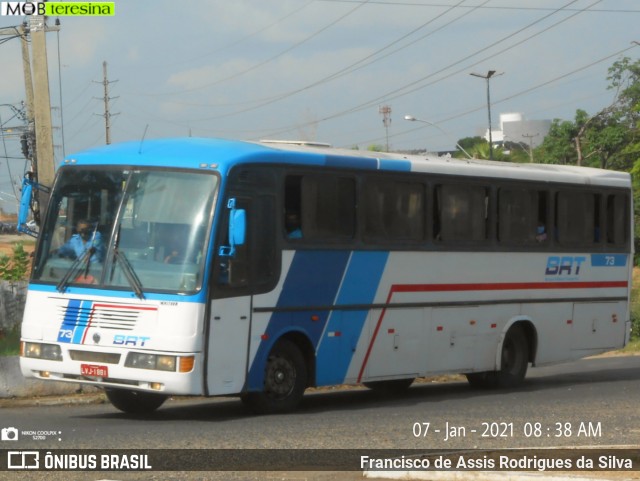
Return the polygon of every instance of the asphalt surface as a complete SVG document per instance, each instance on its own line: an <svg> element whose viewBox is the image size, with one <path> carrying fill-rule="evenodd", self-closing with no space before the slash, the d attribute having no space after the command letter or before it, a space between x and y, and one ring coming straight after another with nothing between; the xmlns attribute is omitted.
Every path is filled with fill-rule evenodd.
<svg viewBox="0 0 640 481"><path fill-rule="evenodd" d="M258 417L248 414L237 399L225 398L208 399L198 398L171 400L156 413L141 419L120 413L107 404L101 404L87 395L61 397L48 404L40 397L37 404L14 400L14 405L1 405L0 426L9 422L21 430L56 429L62 434L54 438L38 441L22 440L13 446L20 449L85 448L109 449L123 447L137 448L252 449L258 448L279 449L311 448L324 449L356 448L451 449L498 449L524 447L631 445L640 446L640 409L636 406L640 395L640 357L612 357L585 360L552 367L531 369L526 385L514 391L474 391L465 382L419 383L403 394L383 398L363 388L320 390L307 395L299 411L290 415ZM182 472L115 473L33 473L19 479L90 480L113 479L117 480L272 479L295 480L362 479L362 472ZM513 423L514 435L485 437L470 430L483 427L483 423ZM640 479L637 472L571 473L578 476L600 479ZM584 422L600 423L601 431L598 436L579 437L577 427ZM467 428L467 436L445 439L444 424ZM524 435L524 426L536 422L543 423L538 437ZM415 423L430 422L431 431L426 436L414 434ZM573 433L556 437L556 423L571 423ZM426 473L426 479L442 479L448 473ZM87 399L87 404L60 404L70 399ZM478 479L477 473L463 473L458 479ZM491 473L490 479L505 479L505 474ZM553 473L552 478L559 478L566 473ZM525 473L530 480L533 473Z"/></svg>

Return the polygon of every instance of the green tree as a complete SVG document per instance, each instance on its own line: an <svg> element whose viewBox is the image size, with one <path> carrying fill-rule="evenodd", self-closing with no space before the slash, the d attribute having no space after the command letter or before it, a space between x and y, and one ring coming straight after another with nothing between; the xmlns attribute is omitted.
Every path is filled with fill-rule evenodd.
<svg viewBox="0 0 640 481"><path fill-rule="evenodd" d="M547 134L542 143L535 151L536 162L545 163L569 165L574 165L578 164L578 155L576 147L575 140L588 118L588 114L582 110L576 110L575 121L564 121L560 119L554 119Z"/></svg>
<svg viewBox="0 0 640 481"><path fill-rule="evenodd" d="M29 268L29 257L22 243L18 243L13 246L13 252L11 257L5 254L0 255L0 279L6 280L12 282L16 282L25 279Z"/></svg>
<svg viewBox="0 0 640 481"><path fill-rule="evenodd" d="M466 137L459 140L458 144L474 158L483 159L489 159L490 154L489 143L485 138L478 136L473 137ZM504 154L504 149L500 147L498 148L494 148L493 155L494 160L509 161L509 156ZM455 157L460 158L466 158L466 154L459 150L456 153Z"/></svg>
<svg viewBox="0 0 640 481"><path fill-rule="evenodd" d="M536 153L537 158L542 162L580 165L629 171L639 158L640 146L638 142L638 120L640 120L640 61L633 62L627 57L615 62L609 69L607 79L610 83L608 89L616 91L612 104L591 116L583 110L577 110L574 121L554 120L550 130L543 143Z"/></svg>
<svg viewBox="0 0 640 481"><path fill-rule="evenodd" d="M369 151L378 152L385 152L385 147L379 144L372 144L367 147L368 152Z"/></svg>

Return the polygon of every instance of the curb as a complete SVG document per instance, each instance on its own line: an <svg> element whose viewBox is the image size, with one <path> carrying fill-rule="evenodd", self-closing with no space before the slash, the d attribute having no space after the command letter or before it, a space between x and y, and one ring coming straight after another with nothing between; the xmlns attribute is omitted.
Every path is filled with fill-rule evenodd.
<svg viewBox="0 0 640 481"><path fill-rule="evenodd" d="M59 382L53 381L43 381L35 379L28 379L23 376L19 364L19 356L9 356L7 357L0 357L0 399L7 398L50 396L55 396L66 395L90 392L99 392L96 388L89 386L89 387L74 383Z"/></svg>

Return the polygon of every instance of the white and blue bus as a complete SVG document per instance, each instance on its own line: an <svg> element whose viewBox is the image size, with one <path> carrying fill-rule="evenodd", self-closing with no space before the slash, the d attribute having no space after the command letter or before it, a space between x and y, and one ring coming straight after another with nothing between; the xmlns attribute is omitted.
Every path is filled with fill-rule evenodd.
<svg viewBox="0 0 640 481"><path fill-rule="evenodd" d="M285 412L297 407L307 387L361 383L370 388L389 391L405 389L418 377L447 373L464 373L474 386L512 387L522 383L529 365L542 365L576 359L625 346L630 336L629 302L632 265L632 198L630 177L627 173L556 165L519 164L343 150L319 146L188 138L127 143L96 148L66 159L58 170L35 253L21 335L21 370L26 377L101 386L114 407L129 413L156 410L169 395L238 396L257 412Z"/></svg>

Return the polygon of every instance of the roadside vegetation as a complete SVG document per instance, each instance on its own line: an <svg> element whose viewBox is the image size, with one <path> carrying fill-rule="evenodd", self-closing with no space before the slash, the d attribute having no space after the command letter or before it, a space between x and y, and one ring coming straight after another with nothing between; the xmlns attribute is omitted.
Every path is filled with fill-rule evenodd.
<svg viewBox="0 0 640 481"><path fill-rule="evenodd" d="M640 267L635 267L633 274L633 286L631 296L631 316L632 324L631 341L623 350L623 352L640 352Z"/></svg>
<svg viewBox="0 0 640 481"><path fill-rule="evenodd" d="M4 281L8 281L12 286L16 283L27 279L30 265L30 258L25 246L22 242L18 242L12 245L12 255L0 254L0 279ZM15 327L7 329L0 324L0 356L19 355L20 325L18 322Z"/></svg>

